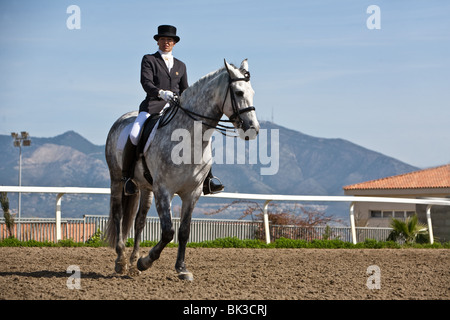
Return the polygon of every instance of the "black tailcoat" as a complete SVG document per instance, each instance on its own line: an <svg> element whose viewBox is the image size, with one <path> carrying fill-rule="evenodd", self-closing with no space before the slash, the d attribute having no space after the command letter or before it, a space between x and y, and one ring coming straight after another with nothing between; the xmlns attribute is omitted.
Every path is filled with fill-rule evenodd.
<svg viewBox="0 0 450 320"><path fill-rule="evenodd" d="M186 67L184 63L174 57L174 64L170 72L169 71L160 53L156 52L155 54L148 54L143 57L141 65L141 84L147 95L145 99L140 105L139 112L145 111L151 114L160 112L166 103L166 102L158 97L159 93L159 90L169 90L179 95L188 87Z"/></svg>

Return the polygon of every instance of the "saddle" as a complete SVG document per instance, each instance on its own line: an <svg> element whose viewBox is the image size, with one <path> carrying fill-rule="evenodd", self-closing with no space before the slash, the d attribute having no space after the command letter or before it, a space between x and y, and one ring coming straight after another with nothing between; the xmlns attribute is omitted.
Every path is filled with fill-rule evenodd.
<svg viewBox="0 0 450 320"><path fill-rule="evenodd" d="M153 129L161 117L162 116L158 113L154 113L156 114L151 114L146 120L143 125L139 140L137 147L137 152L138 156L142 154L143 154L146 145L151 133L152 133Z"/></svg>
<svg viewBox="0 0 450 320"><path fill-rule="evenodd" d="M145 160L144 151L148 140L154 128L158 121L161 117L162 114L156 113L149 116L144 123L138 144L136 150L137 154L137 158L141 158L143 166L145 179L151 184L153 184L153 179L148 168L148 166Z"/></svg>

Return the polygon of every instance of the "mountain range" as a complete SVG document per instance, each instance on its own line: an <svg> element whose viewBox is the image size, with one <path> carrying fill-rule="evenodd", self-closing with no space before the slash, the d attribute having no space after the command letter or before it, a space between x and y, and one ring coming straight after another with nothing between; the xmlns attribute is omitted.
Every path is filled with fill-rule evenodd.
<svg viewBox="0 0 450 320"><path fill-rule="evenodd" d="M225 186L227 192L298 195L343 195L342 187L346 185L413 171L418 168L377 152L365 148L343 139L329 139L314 137L294 130L288 129L271 122L261 121L261 129L266 135L260 134L253 150L246 141L244 160L237 142L233 142L231 154L234 158L229 159L230 146L225 144L232 140L226 138L223 142L219 139L213 141L213 174L218 177ZM109 174L104 155L104 146L96 146L74 131L69 131L55 137L49 138L31 137L31 146L22 148L22 186L109 187ZM96 214L107 215L109 208L109 196L93 195L64 195L63 200L63 217L80 217L84 214ZM18 185L18 148L14 147L10 136L0 134L0 185ZM32 195L22 194L22 216L53 217L55 195L47 194ZM201 199L193 216L202 217L204 212L214 210L223 205L225 200L208 202ZM338 217L346 219L349 209L341 204L327 205L326 211ZM215 218L238 218L242 212L241 208L236 211L226 210ZM12 212L16 207L16 194L9 195ZM175 200L172 211L177 211L179 206ZM269 174L263 174L264 170Z"/></svg>

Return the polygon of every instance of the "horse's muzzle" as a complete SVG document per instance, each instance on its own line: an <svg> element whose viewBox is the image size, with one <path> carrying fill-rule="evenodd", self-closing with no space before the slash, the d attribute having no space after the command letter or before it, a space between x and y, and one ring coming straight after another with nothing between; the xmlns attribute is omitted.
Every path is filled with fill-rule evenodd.
<svg viewBox="0 0 450 320"><path fill-rule="evenodd" d="M252 119L248 121L243 121L238 131L239 131L239 135L241 139L247 140L251 140L256 139L257 136L259 132L260 127L258 122L255 123Z"/></svg>

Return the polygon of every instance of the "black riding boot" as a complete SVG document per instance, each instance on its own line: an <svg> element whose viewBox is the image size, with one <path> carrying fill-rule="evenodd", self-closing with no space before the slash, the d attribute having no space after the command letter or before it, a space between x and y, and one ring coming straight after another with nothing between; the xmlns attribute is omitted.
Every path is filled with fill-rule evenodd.
<svg viewBox="0 0 450 320"><path fill-rule="evenodd" d="M138 189L136 184L133 180L136 161L137 156L136 155L136 146L132 144L130 138L128 138L123 151L123 156L122 177L122 181L124 181L124 194L127 196L132 195L137 193Z"/></svg>
<svg viewBox="0 0 450 320"><path fill-rule="evenodd" d="M212 193L217 193L223 190L224 188L224 186L220 183L220 179L218 184L213 181L214 177L215 178L212 174L212 171L210 170L204 182L203 187L203 191L204 195L206 195Z"/></svg>

